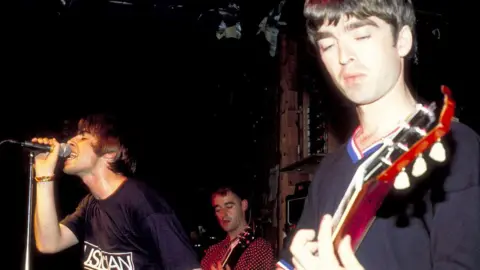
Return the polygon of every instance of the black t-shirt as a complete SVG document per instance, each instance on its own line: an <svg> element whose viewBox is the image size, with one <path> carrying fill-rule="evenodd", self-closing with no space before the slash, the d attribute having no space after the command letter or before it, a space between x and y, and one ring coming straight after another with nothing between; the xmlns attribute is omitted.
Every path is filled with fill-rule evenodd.
<svg viewBox="0 0 480 270"><path fill-rule="evenodd" d="M179 269L183 270L200 268L196 255L176 215L166 202L152 190L143 183L133 179L128 179L110 196L104 200L97 200L90 194L83 199L74 213L66 217L61 223L70 229L84 245L84 256L83 261L84 269L95 270L105 269L142 270Z"/></svg>
<svg viewBox="0 0 480 270"><path fill-rule="evenodd" d="M361 243L356 253L357 258L366 270L419 270L434 269L438 270L469 269L480 269L480 141L478 135L468 127L460 123L452 122L451 130L443 140L447 148L447 162L432 169L426 178L416 183L411 179L412 184L411 189L400 191L392 190L377 213L377 217ZM309 192L297 230L304 228L318 230L321 217L327 213L333 215L359 164L371 153L378 149L378 144L361 153L351 139L348 143L324 159L321 164L310 187ZM277 265L286 269L292 269L291 255L288 249L292 236L286 242Z"/></svg>

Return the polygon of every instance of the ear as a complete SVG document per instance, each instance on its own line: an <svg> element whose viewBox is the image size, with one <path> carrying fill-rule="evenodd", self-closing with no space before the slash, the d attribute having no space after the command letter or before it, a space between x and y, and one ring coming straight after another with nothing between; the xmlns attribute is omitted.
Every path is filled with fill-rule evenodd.
<svg viewBox="0 0 480 270"><path fill-rule="evenodd" d="M107 153L102 156L102 158L106 160L108 162L114 162L116 158L117 154L118 153L112 152L108 153Z"/></svg>
<svg viewBox="0 0 480 270"><path fill-rule="evenodd" d="M246 211L248 208L248 202L247 200L243 200L241 201L242 211Z"/></svg>
<svg viewBox="0 0 480 270"><path fill-rule="evenodd" d="M408 26L403 26L401 30L400 30L398 34L397 45L397 50L400 57L405 57L409 54L412 49L413 45L413 34L411 28Z"/></svg>

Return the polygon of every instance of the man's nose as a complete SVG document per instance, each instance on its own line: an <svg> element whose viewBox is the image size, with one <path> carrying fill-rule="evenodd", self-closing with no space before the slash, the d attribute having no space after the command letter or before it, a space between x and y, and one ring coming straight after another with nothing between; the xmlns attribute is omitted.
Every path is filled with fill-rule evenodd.
<svg viewBox="0 0 480 270"><path fill-rule="evenodd" d="M218 211L218 214L219 218L223 218L226 214L226 210L224 209L222 209Z"/></svg>
<svg viewBox="0 0 480 270"><path fill-rule="evenodd" d="M338 58L341 65L345 65L354 60L355 59L354 52L348 44L341 44L340 41L337 47L338 49Z"/></svg>
<svg viewBox="0 0 480 270"><path fill-rule="evenodd" d="M75 141L77 141L79 136L77 135L78 136L71 137L67 142L67 144L72 145L76 144L75 143Z"/></svg>

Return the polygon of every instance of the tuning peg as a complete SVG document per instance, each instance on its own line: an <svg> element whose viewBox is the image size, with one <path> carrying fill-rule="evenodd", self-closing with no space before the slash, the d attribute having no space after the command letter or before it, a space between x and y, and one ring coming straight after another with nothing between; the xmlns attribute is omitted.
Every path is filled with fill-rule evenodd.
<svg viewBox="0 0 480 270"><path fill-rule="evenodd" d="M412 169L412 174L414 177L418 177L424 174L427 170L427 165L425 159L424 159L422 154L419 154L415 161L414 161Z"/></svg>
<svg viewBox="0 0 480 270"><path fill-rule="evenodd" d="M408 174L406 173L404 169L396 176L394 183L394 188L398 190L402 190L407 188L410 187L410 182Z"/></svg>
<svg viewBox="0 0 480 270"><path fill-rule="evenodd" d="M446 151L440 139L432 146L432 147L429 154L430 158L438 162L442 162L446 160Z"/></svg>

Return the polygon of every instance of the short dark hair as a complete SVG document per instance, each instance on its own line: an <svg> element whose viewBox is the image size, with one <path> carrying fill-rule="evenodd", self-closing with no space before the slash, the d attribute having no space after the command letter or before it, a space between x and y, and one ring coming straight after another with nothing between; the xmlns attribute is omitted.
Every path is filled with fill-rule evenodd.
<svg viewBox="0 0 480 270"><path fill-rule="evenodd" d="M214 191L211 196L211 201L213 201L214 197L218 195L223 196L225 196L230 192L236 195L242 200L247 200L248 202L248 195L240 188L232 186L221 186Z"/></svg>
<svg viewBox="0 0 480 270"><path fill-rule="evenodd" d="M353 17L362 20L372 16L378 17L388 23L392 28L393 39L396 43L399 31L405 26L409 26L414 36L414 44L415 42L415 24L416 20L415 11L411 0L306 0L304 8L304 15L306 19L306 26L307 32L310 42L315 43L315 35L320 27L326 22L336 25L342 16ZM415 43L410 56L414 54Z"/></svg>
<svg viewBox="0 0 480 270"><path fill-rule="evenodd" d="M95 153L100 156L109 153L116 153L115 160L110 164L110 168L113 172L125 175L131 175L135 173L136 169L136 161L127 145L128 137L124 129L121 125L119 120L116 116L108 114L91 114L79 120L77 131L78 133L87 132L91 134L97 138L97 143L93 145Z"/></svg>

